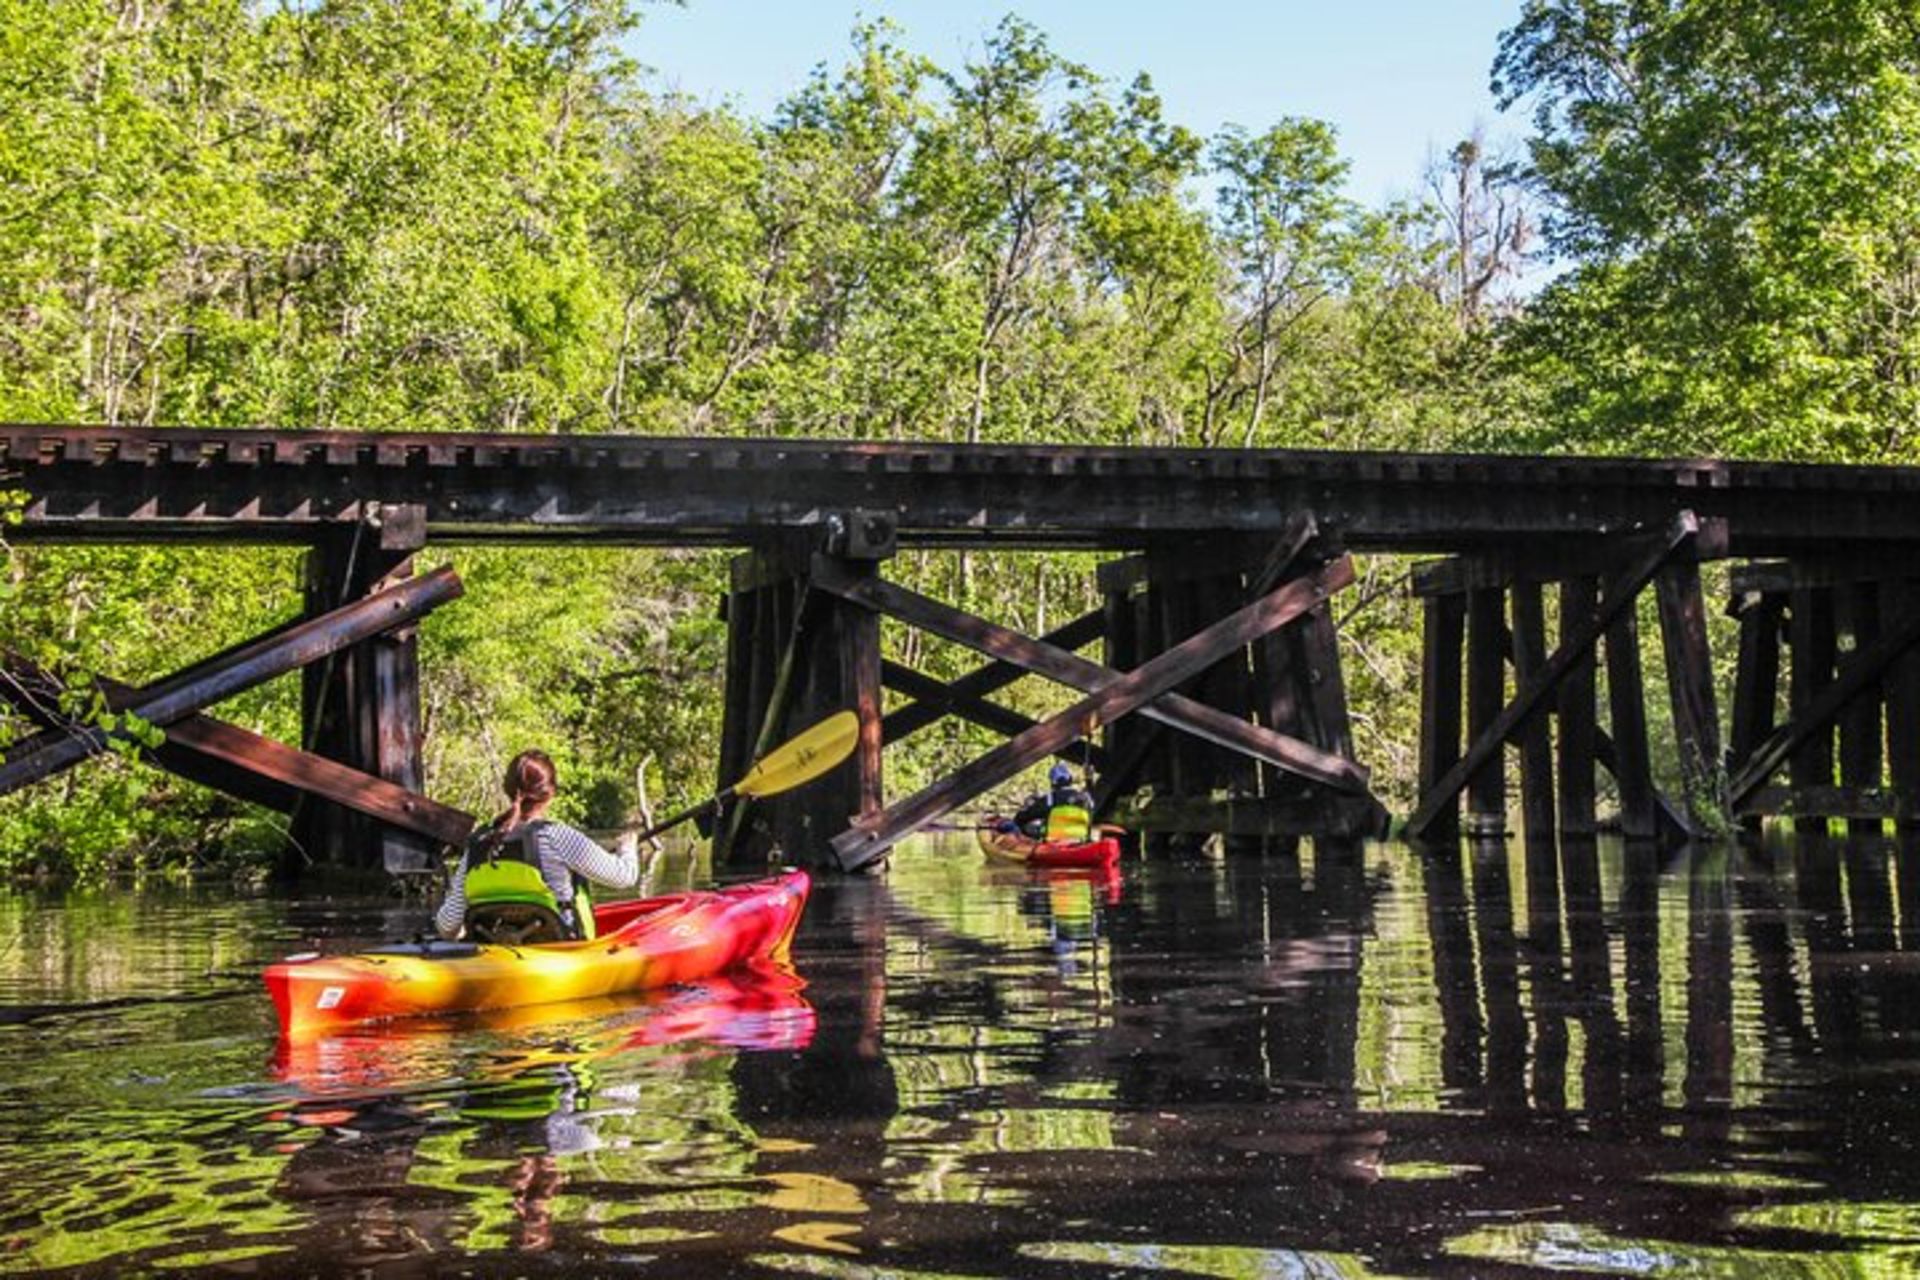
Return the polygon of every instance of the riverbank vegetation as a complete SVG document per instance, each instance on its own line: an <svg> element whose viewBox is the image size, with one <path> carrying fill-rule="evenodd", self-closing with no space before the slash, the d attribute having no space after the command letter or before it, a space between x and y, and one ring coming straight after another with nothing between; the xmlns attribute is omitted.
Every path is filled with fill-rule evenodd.
<svg viewBox="0 0 1920 1280"><path fill-rule="evenodd" d="M1499 91L1535 121L1529 150L1501 157L1471 137L1432 161L1407 199L1369 208L1349 196L1337 134L1320 120L1251 121L1203 138L1169 117L1149 78L1107 81L1013 17L959 65L932 64L885 21L853 31L841 65L824 68L764 119L648 90L645 14L628 0L314 0L48 0L0 9L0 416L11 420L1351 448L1687 453L1876 461L1912 458L1916 391L1916 49L1904 10L1881 0L1789 9L1534 0L1488 56ZM634 765L654 754L669 802L697 797L712 780L721 647L716 553L456 550L469 595L423 629L431 790L451 802L485 809L500 762L524 744L547 744L570 781L571 817L611 822L632 803ZM298 568L284 551L10 549L0 641L68 672L148 679L293 613ZM260 853L282 838L272 820L127 761L111 761L0 803L0 865L90 871ZM1087 559L908 555L899 570L943 596L1031 627L1090 605ZM1362 744L1392 790L1405 786L1415 639L1411 610L1390 591L1349 623ZM299 735L295 682L280 680L223 711L288 741ZM890 761L907 778L979 744L960 729L928 733ZM938 673L965 661L935 645L915 659Z"/></svg>

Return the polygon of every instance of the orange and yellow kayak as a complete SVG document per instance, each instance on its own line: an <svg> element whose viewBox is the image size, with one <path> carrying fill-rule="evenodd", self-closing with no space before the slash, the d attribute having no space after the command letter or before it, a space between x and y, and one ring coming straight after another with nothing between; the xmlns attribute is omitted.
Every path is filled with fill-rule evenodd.
<svg viewBox="0 0 1920 1280"><path fill-rule="evenodd" d="M588 999L693 981L727 971L752 959L784 959L810 890L808 874L796 870L771 879L725 888L600 905L595 912L598 937L587 941L516 947L454 943L406 945L339 957L297 956L269 966L264 974L285 1037L300 1037L372 1020Z"/></svg>

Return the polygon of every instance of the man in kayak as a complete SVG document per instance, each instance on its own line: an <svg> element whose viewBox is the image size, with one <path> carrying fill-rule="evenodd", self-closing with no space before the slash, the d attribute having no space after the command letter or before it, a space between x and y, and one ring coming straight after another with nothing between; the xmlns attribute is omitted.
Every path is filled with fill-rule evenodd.
<svg viewBox="0 0 1920 1280"><path fill-rule="evenodd" d="M1056 762L1049 771L1049 794L1033 796L1012 820L1023 834L1052 843L1077 843L1087 841L1091 836L1093 800L1088 793L1076 785L1072 769L1065 762Z"/></svg>
<svg viewBox="0 0 1920 1280"><path fill-rule="evenodd" d="M544 816L557 791L557 771L545 752L528 750L513 758L503 782L511 806L470 840L434 921L441 936L452 940L467 932L479 940L515 944L590 938L594 932L593 909L585 886L590 882L614 888L630 888L639 880L638 842L629 834L611 853L577 829Z"/></svg>

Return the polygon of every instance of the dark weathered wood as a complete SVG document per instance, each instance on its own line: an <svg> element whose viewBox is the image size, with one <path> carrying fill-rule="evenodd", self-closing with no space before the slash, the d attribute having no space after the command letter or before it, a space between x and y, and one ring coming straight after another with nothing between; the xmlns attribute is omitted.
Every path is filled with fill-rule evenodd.
<svg viewBox="0 0 1920 1280"><path fill-rule="evenodd" d="M1893 663L1920 641L1920 613L1903 618L1898 625L1886 631L1868 650L1851 655L1841 667L1840 674L1803 705L1794 707L1791 719L1767 737L1729 786L1730 800L1738 808L1791 758L1797 763L1806 741L1829 732L1837 717L1853 698L1871 693ZM1816 782L1804 780L1796 768L1791 779L1794 791L1832 786L1831 780Z"/></svg>
<svg viewBox="0 0 1920 1280"><path fill-rule="evenodd" d="M1842 787L1854 790L1878 788L1882 780L1882 752L1881 687L1876 683L1851 700L1839 716L1839 762ZM1837 622L1849 653L1861 653L1870 650L1880 633L1879 590L1875 582L1857 582L1836 587ZM1879 817L1858 816L1851 820L1848 833L1856 838L1881 835Z"/></svg>
<svg viewBox="0 0 1920 1280"><path fill-rule="evenodd" d="M1836 648L1830 588L1811 588L1791 593L1789 609L1790 661L1789 672L1789 723L1805 721L1808 711L1831 682ZM1810 725L1797 737L1791 763L1792 784L1796 787L1828 786L1834 784L1833 725L1829 722ZM1741 771L1744 778L1751 773L1753 760Z"/></svg>
<svg viewBox="0 0 1920 1280"><path fill-rule="evenodd" d="M1330 608L1315 609L1297 628L1289 629L1297 643L1296 653L1297 673L1306 685L1306 699L1312 710L1316 744L1342 758L1353 759L1354 753L1348 706L1336 632Z"/></svg>
<svg viewBox="0 0 1920 1280"><path fill-rule="evenodd" d="M1133 788L1147 754L1139 742L1142 736L1156 731L1159 727L1136 717L1128 717L1105 727L1103 740L1113 766L1101 779L1094 793L1098 807L1108 807L1124 792ZM1104 628L1103 647L1104 666L1116 671L1128 671L1138 665L1140 642L1138 623L1139 609L1135 598L1126 591L1106 592L1103 599Z"/></svg>
<svg viewBox="0 0 1920 1280"><path fill-rule="evenodd" d="M922 686L923 694L900 689L917 701L888 715L885 720L885 741L898 742L949 714L964 714L955 708L976 705L1029 673L1016 663L994 660L945 685L927 678L933 687ZM1041 642L1072 652L1101 637L1108 625L1107 610L1094 610L1041 636ZM1118 665L1110 659L1106 665L1117 670L1128 669Z"/></svg>
<svg viewBox="0 0 1920 1280"><path fill-rule="evenodd" d="M296 749L246 729L203 715L192 715L166 726L168 742L189 750L202 759L212 759L320 797L427 840L433 848L461 845L472 831L475 817L374 775Z"/></svg>
<svg viewBox="0 0 1920 1280"><path fill-rule="evenodd" d="M1675 560L1662 567L1655 580L1655 592L1667 665L1668 685L1686 807L1694 834L1703 834L1714 830L1728 815L1725 772L1699 568L1692 560Z"/></svg>
<svg viewBox="0 0 1920 1280"><path fill-rule="evenodd" d="M462 593L460 581L451 568L443 568L332 612L279 631L259 643L243 646L190 682L167 684L158 694L148 685L131 698L126 710L163 727L205 707L393 627L406 624ZM30 784L105 748L111 735L95 725L75 730L44 732L15 745L0 768L0 795Z"/></svg>
<svg viewBox="0 0 1920 1280"><path fill-rule="evenodd" d="M779 530L819 529L825 514L866 510L895 514L907 545L1138 547L1154 536L1272 535L1297 511L1313 509L1357 549L1447 552L1520 545L1656 525L1680 505L1735 522L1743 555L1788 555L1858 546L1920 546L1920 469L1687 460L1505 457L1299 451L689 437L212 429L0 424L0 448L28 507L9 538L263 541L306 542L318 529L362 519L374 506L419 504L435 542L457 537L731 546L755 545Z"/></svg>
<svg viewBox="0 0 1920 1280"><path fill-rule="evenodd" d="M1559 830L1573 836L1589 836L1597 830L1595 791L1595 746L1597 722L1597 685L1595 660L1590 652L1573 665L1561 685L1557 703L1558 727ZM1565 638L1580 622L1593 616L1599 600L1599 583L1596 577L1583 575L1560 582L1558 592L1559 636Z"/></svg>
<svg viewBox="0 0 1920 1280"><path fill-rule="evenodd" d="M1606 631L1610 735L1615 761L1610 765L1619 793L1621 831L1630 840L1654 839L1658 833L1658 818L1646 721L1644 686L1638 618L1635 608L1624 608Z"/></svg>
<svg viewBox="0 0 1920 1280"><path fill-rule="evenodd" d="M1748 794L1740 803L1738 812L1743 815L1848 819L1854 821L1871 821L1877 827L1885 819L1911 819L1920 815L1914 804L1920 795L1891 788L1827 786L1806 788L1786 787L1762 787Z"/></svg>
<svg viewBox="0 0 1920 1280"><path fill-rule="evenodd" d="M1683 511L1676 516L1662 537L1648 542L1639 557L1611 579L1596 616L1573 629L1533 677L1522 683L1515 696L1486 729L1476 735L1464 756L1433 791L1422 799L1407 824L1408 834L1422 837L1438 811L1491 759L1497 759L1503 745L1556 687L1568 670L1592 647L1601 633L1632 606L1641 589L1653 578L1677 548L1699 535L1701 524L1692 513Z"/></svg>
<svg viewBox="0 0 1920 1280"><path fill-rule="evenodd" d="M1497 722L1505 697L1508 632L1504 615L1504 593L1499 589L1477 589L1468 593L1467 634L1467 708L1469 741L1479 742ZM1507 830L1504 754L1497 747L1478 756L1473 769L1467 772L1467 825L1470 836L1493 836ZM1424 838L1427 824L1423 821L1418 829L1409 826L1409 834ZM1440 803L1452 804L1451 796Z"/></svg>
<svg viewBox="0 0 1920 1280"><path fill-rule="evenodd" d="M1729 759L1736 773L1774 726L1779 688L1779 653L1784 602L1779 596L1754 596L1743 603L1737 612L1740 630L1732 709Z"/></svg>
<svg viewBox="0 0 1920 1280"><path fill-rule="evenodd" d="M1013 662L1082 692L1098 692L1116 686L1126 676L878 578L854 579L832 564L816 563L813 586L992 656ZM1360 766L1301 742L1294 741L1176 695L1157 696L1140 713L1216 744L1240 750L1309 778L1343 790L1362 791L1369 775Z"/></svg>
<svg viewBox="0 0 1920 1280"><path fill-rule="evenodd" d="M1521 584L1545 585L1581 577L1600 579L1617 567L1622 552L1620 536L1613 534L1592 534L1574 537L1544 537L1505 541L1473 549L1472 553L1416 562L1410 569L1409 590L1419 598L1463 594L1475 589L1506 590ZM1710 554L1717 541L1710 537L1705 542Z"/></svg>
<svg viewBox="0 0 1920 1280"><path fill-rule="evenodd" d="M1431 597L1424 601L1420 750L1418 772L1418 794L1434 794L1441 780L1459 760L1462 744L1462 670L1466 608L1465 600L1457 595ZM1449 840L1459 835L1458 798L1451 798L1437 809L1425 836L1430 840Z"/></svg>
<svg viewBox="0 0 1920 1280"><path fill-rule="evenodd" d="M1203 672L1192 694L1200 703L1251 724L1254 711L1254 689L1248 651L1233 652ZM1236 750L1207 746L1195 762L1201 772L1186 794L1203 794L1220 791L1241 796L1258 795L1261 762ZM1229 614L1245 603L1243 583L1239 574L1198 578L1189 588L1195 612L1190 620L1194 630ZM1350 743L1345 751L1332 748L1336 754L1352 757ZM1303 619L1301 630L1312 625ZM1329 746L1324 740L1315 745Z"/></svg>
<svg viewBox="0 0 1920 1280"><path fill-rule="evenodd" d="M284 814L293 812L301 793L284 783L197 753L188 748L168 742L147 753L156 764L179 777L240 800ZM65 686L50 673L20 655L8 653L0 664L0 699L4 699L41 729L65 729L73 720L59 710ZM116 682L96 677L96 682L109 702L132 691Z"/></svg>
<svg viewBox="0 0 1920 1280"><path fill-rule="evenodd" d="M1888 780L1895 789L1909 796L1920 797L1920 650L1909 649L1891 664L1884 684L1887 722ZM1920 612L1920 581L1905 579L1887 584L1882 601L1883 626L1897 629ZM1899 831L1904 841L1920 834L1920 811L1901 817ZM1920 876L1903 877L1903 890L1909 877L1916 882L1915 900L1920 902ZM1902 870L1914 870L1911 857L1902 862ZM1920 921L1916 922L1916 932L1920 934Z"/></svg>
<svg viewBox="0 0 1920 1280"><path fill-rule="evenodd" d="M1370 796L1320 796L1273 799L1246 797L1156 797L1125 811L1128 828L1145 833L1164 832L1220 834L1230 836L1259 836L1376 837L1385 833L1386 813Z"/></svg>
<svg viewBox="0 0 1920 1280"><path fill-rule="evenodd" d="M1552 732L1549 717L1543 713L1530 717L1519 731L1523 821L1527 843L1552 846L1556 837ZM1516 686L1522 686L1544 666L1546 655L1546 630L1541 584L1533 582L1515 584L1512 590L1512 629ZM1569 674L1577 664L1569 665Z"/></svg>
<svg viewBox="0 0 1920 1280"><path fill-rule="evenodd" d="M1009 778L1067 743L1086 737L1101 724L1134 711L1233 650L1307 612L1353 580L1352 563L1344 557L1312 575L1297 580L1202 631L1123 676L1119 676L1070 707L911 796L861 820L832 841L841 867L852 870L884 854L894 843Z"/></svg>
<svg viewBox="0 0 1920 1280"><path fill-rule="evenodd" d="M1009 736L1026 731L1038 723L1030 717L985 699L955 696L955 687L889 659L882 662L882 681L885 687L924 702L941 701L947 705L947 713ZM1110 757L1104 749L1079 744L1056 755L1074 764L1089 764L1104 772Z"/></svg>
<svg viewBox="0 0 1920 1280"><path fill-rule="evenodd" d="M1900 573L1900 565L1885 557L1869 555L1822 555L1817 550L1811 554L1796 557L1789 561L1758 561L1734 566L1730 575L1730 595L1736 599L1752 595L1785 595L1795 590L1838 586L1891 579Z"/></svg>

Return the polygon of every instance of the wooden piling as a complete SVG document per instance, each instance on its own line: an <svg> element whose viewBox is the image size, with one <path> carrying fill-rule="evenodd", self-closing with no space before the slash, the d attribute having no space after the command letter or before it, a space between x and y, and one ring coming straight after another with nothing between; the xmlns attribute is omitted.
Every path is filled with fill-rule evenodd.
<svg viewBox="0 0 1920 1280"><path fill-rule="evenodd" d="M1606 634L1610 736L1614 749L1613 771L1619 796L1621 833L1630 840L1652 840L1658 832L1657 800L1652 777L1647 729L1638 619L1636 610L1629 605L1610 625Z"/></svg>
<svg viewBox="0 0 1920 1280"><path fill-rule="evenodd" d="M1520 730L1520 752L1523 824L1527 844L1552 847L1555 841L1553 748L1550 721L1544 710L1529 717ZM1542 589L1537 582L1516 583L1512 591L1512 615L1513 657L1516 685L1523 685L1543 668L1547 655Z"/></svg>
<svg viewBox="0 0 1920 1280"><path fill-rule="evenodd" d="M1654 586L1668 671L1668 685L1687 811L1694 835L1719 829L1727 820L1727 789L1698 561L1691 558L1677 558L1661 569Z"/></svg>
<svg viewBox="0 0 1920 1280"><path fill-rule="evenodd" d="M1479 741L1495 723L1505 702L1507 632L1504 615L1504 594L1499 588L1476 588L1468 593L1467 668L1468 740ZM1470 776L1468 784L1467 825L1470 836L1501 836L1506 831L1504 754L1496 748Z"/></svg>
<svg viewBox="0 0 1920 1280"><path fill-rule="evenodd" d="M1803 720L1813 703L1832 680L1836 647L1831 587L1802 587L1791 592L1789 608L1789 656L1790 720ZM1825 723L1805 733L1789 759L1789 779L1793 790L1834 785L1833 728ZM1796 831L1811 825L1822 832L1827 828L1824 819L1795 819Z"/></svg>
<svg viewBox="0 0 1920 1280"><path fill-rule="evenodd" d="M1882 682L1876 681L1848 702L1839 717L1839 767L1842 786L1857 795L1880 789L1882 768ZM1881 633L1878 583L1860 580L1836 588L1836 623L1850 658L1858 659L1872 650ZM1876 817L1849 817L1848 833L1856 838L1877 837L1882 833L1882 820Z"/></svg>
<svg viewBox="0 0 1920 1280"><path fill-rule="evenodd" d="M1596 830L1595 794L1596 704L1597 694L1596 665L1591 652L1572 668L1562 684L1557 703L1559 723L1559 829L1570 836L1591 836ZM1598 578L1584 575L1561 581L1559 588L1559 635L1563 641L1574 628L1593 617L1599 601Z"/></svg>
<svg viewBox="0 0 1920 1280"><path fill-rule="evenodd" d="M1418 794L1430 795L1460 759L1462 744L1462 666L1466 612L1465 598L1457 593L1427 597L1424 601L1421 724ZM1425 838L1435 841L1452 841L1460 835L1458 796L1452 797L1441 807Z"/></svg>

